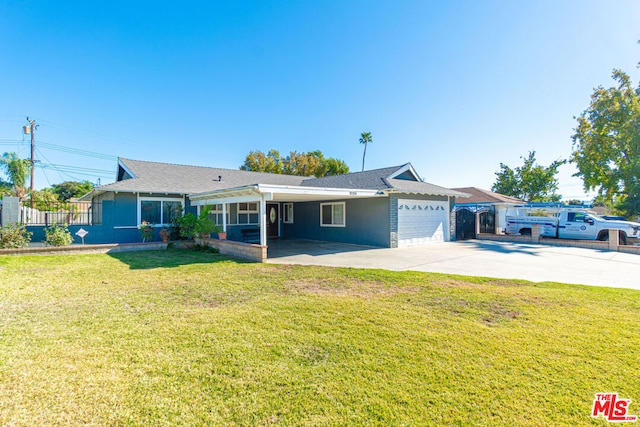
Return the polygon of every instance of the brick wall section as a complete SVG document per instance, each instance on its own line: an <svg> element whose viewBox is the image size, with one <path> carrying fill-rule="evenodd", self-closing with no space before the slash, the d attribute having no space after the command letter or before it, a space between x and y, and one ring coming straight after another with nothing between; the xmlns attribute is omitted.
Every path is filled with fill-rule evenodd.
<svg viewBox="0 0 640 427"><path fill-rule="evenodd" d="M539 241L540 245L541 244L552 246L563 247L577 247L581 248L601 250L605 251L610 250L615 251L615 249L610 249L609 242L593 240L583 240L561 239L542 237Z"/></svg>
<svg viewBox="0 0 640 427"><path fill-rule="evenodd" d="M540 228L541 228L539 224L532 224L531 233L531 241L534 242L539 242L541 238L540 233Z"/></svg>
<svg viewBox="0 0 640 427"><path fill-rule="evenodd" d="M263 246L259 245L227 240L211 239L206 239L205 241L208 246L218 249L221 254L233 257L256 262L264 262L267 258L267 246Z"/></svg>
<svg viewBox="0 0 640 427"><path fill-rule="evenodd" d="M391 195L389 199L390 217L390 248L398 248L398 232L397 234L398 226L398 195Z"/></svg>
<svg viewBox="0 0 640 427"><path fill-rule="evenodd" d="M449 217L450 225L450 241L456 241L456 228L457 224L456 217L456 212L451 209L455 206L454 205L453 199L451 199L449 207L450 211Z"/></svg>
<svg viewBox="0 0 640 427"><path fill-rule="evenodd" d="M481 233L476 236L477 241L478 240L503 241L507 242L524 243L532 243L531 236L508 235L504 235L486 234Z"/></svg>
<svg viewBox="0 0 640 427"><path fill-rule="evenodd" d="M620 246L618 249L619 252L627 253L636 254L640 255L640 246L632 246L626 245L628 246Z"/></svg>

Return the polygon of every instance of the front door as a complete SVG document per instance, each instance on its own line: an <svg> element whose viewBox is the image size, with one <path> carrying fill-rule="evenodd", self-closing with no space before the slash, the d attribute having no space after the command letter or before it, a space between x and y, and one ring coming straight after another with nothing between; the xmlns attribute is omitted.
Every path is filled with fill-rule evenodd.
<svg viewBox="0 0 640 427"><path fill-rule="evenodd" d="M274 204L266 203L267 217L267 238L279 238L279 204L275 203Z"/></svg>

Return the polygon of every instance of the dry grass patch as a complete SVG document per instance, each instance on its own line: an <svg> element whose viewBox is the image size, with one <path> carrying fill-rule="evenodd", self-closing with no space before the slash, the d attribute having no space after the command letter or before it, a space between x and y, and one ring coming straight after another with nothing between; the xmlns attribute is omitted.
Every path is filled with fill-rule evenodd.
<svg viewBox="0 0 640 427"><path fill-rule="evenodd" d="M370 281L344 277L344 278L333 279L302 278L285 283L285 287L289 292L313 295L348 296L355 296L364 298L374 296L388 296L403 293L409 293L418 292L420 288L390 285L380 281Z"/></svg>

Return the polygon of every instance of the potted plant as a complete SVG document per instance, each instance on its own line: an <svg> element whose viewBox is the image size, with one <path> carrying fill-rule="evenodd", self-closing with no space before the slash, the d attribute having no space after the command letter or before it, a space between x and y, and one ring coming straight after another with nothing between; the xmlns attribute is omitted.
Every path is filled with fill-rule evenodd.
<svg viewBox="0 0 640 427"><path fill-rule="evenodd" d="M220 240L226 240L227 238L227 232L222 230L222 227L218 225L217 224L215 230L213 230L213 232L217 233L219 241Z"/></svg>
<svg viewBox="0 0 640 427"><path fill-rule="evenodd" d="M169 241L170 232L169 231L167 228L163 228L159 233L160 237L161 237L163 242L166 243Z"/></svg>
<svg viewBox="0 0 640 427"><path fill-rule="evenodd" d="M138 229L144 242L150 241L153 240L154 233L153 224L150 223L146 221L142 221L142 222L138 227Z"/></svg>

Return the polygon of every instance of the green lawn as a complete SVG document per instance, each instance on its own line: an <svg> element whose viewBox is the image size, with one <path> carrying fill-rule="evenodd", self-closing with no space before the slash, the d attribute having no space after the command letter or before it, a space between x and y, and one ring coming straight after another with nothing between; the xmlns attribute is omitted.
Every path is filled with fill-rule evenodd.
<svg viewBox="0 0 640 427"><path fill-rule="evenodd" d="M239 425L243 426L336 425L472 425L608 425L604 420L589 417L595 392L618 392L621 398L631 398L630 414L640 414L640 292L635 291L376 270L286 266L242 263L214 254L177 250L106 255L0 257L0 426L71 425Z"/></svg>

